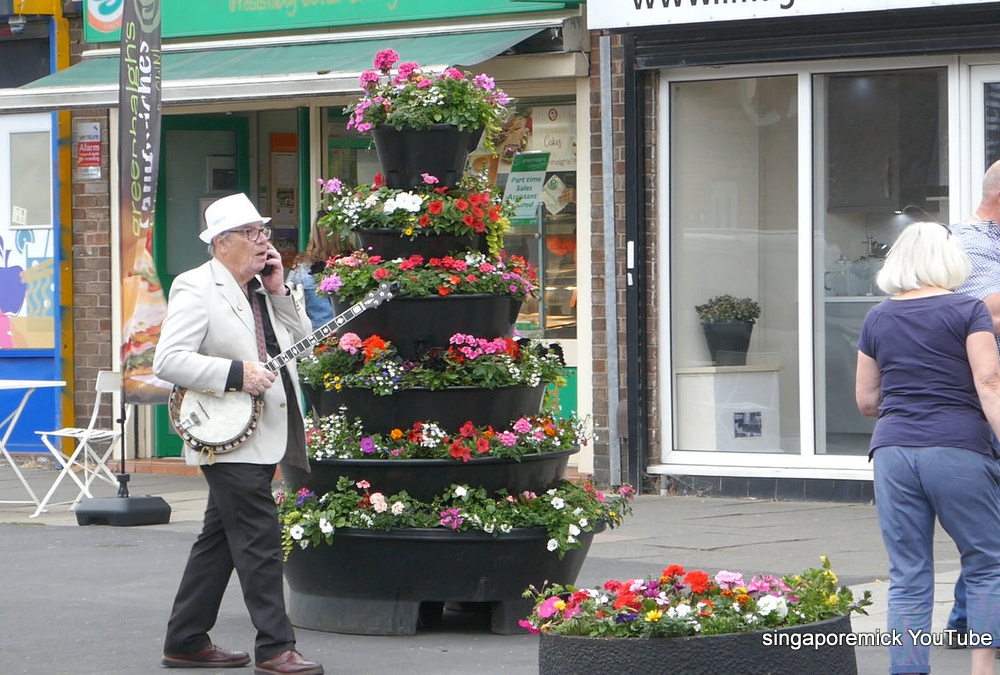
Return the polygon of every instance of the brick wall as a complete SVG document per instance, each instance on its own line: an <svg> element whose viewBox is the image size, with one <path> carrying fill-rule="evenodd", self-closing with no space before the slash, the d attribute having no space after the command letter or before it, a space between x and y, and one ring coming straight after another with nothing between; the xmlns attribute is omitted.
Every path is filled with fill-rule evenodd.
<svg viewBox="0 0 1000 675"><path fill-rule="evenodd" d="M73 166L76 166L75 128L79 122L97 122L101 124L102 176L100 180L79 181L74 174L72 183L71 222L62 226L72 228L71 275L71 299L63 298L64 303L72 303L73 340L72 347L73 372L70 376L75 384L74 399L76 423L84 426L89 420L95 395L94 390L98 371L112 367L117 358L117 351L112 344L111 283L111 256L108 110L104 109L75 111L71 114L70 139L73 150ZM81 52L88 47L84 42L81 17L69 17L71 64L79 63ZM110 408L102 416L101 425L112 426L114 415Z"/></svg>
<svg viewBox="0 0 1000 675"><path fill-rule="evenodd" d="M602 161L600 32L591 32L590 106L591 164L591 235L593 280L591 302L593 306L593 378L592 385L594 400L594 481L598 484L610 483L609 396L607 381L608 349L608 329L604 293L605 238L609 233L604 232L604 208L613 204L617 303L617 324L611 329L617 331L618 351L613 357L618 359L619 381L617 390L610 393L612 403L626 398L626 376L625 233L624 200L625 196L624 93L623 49L621 35L611 35L612 118L614 195L610 198L603 194L604 168ZM643 441L648 461L659 461L660 449L658 391L656 377L657 368L656 325L658 320L656 274L658 242L655 216L656 176L656 73L641 73L647 94L643 117L647 138L645 147L644 170L647 230L646 270L648 287L647 308L649 347L647 353L649 377L648 437ZM621 461L623 477L627 469L627 449L623 445ZM618 434L623 437L628 429L621 423Z"/></svg>

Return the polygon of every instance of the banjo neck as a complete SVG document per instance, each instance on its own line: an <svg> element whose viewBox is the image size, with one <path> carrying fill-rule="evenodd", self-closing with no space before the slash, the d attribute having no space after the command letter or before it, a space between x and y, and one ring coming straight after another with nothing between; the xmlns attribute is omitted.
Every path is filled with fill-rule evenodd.
<svg viewBox="0 0 1000 675"><path fill-rule="evenodd" d="M371 291L362 299L284 351L268 360L263 366L272 372L277 372L280 368L300 355L311 349L335 333L337 329L369 309L375 308L384 302L390 300L400 292L399 283L381 283L379 288Z"/></svg>

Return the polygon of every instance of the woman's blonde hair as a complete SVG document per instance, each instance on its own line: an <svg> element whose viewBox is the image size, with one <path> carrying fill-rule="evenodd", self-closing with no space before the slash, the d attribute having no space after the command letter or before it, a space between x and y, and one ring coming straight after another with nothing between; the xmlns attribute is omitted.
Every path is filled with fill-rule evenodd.
<svg viewBox="0 0 1000 675"><path fill-rule="evenodd" d="M947 226L936 222L915 222L905 228L890 249L884 264L876 277L877 286L888 294L893 295L927 286L936 286L953 291L967 279L971 268L971 262Z"/></svg>
<svg viewBox="0 0 1000 675"><path fill-rule="evenodd" d="M323 262L340 253L342 249L339 237L334 233L321 226L318 222L314 222L311 229L309 240L306 248L297 258L298 263L304 262L308 263Z"/></svg>

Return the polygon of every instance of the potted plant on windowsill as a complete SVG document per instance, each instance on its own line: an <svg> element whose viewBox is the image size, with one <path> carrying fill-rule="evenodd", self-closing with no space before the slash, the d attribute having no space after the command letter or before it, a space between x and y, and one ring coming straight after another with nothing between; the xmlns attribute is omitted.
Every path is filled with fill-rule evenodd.
<svg viewBox="0 0 1000 675"><path fill-rule="evenodd" d="M713 364L720 366L745 365L747 352L754 324L761 314L760 304L748 297L739 298L732 295L726 294L713 297L705 303L694 307L701 321Z"/></svg>
<svg viewBox="0 0 1000 675"><path fill-rule="evenodd" d="M509 96L495 86L494 80L486 74L475 75L451 67L437 73L423 71L416 62L400 62L399 54L390 48L377 53L373 61L374 70L364 71L358 80L364 96L344 110L351 115L347 126L363 133L372 132L387 185L396 188L407 188L419 184L421 174L428 173L435 176L446 186L456 187L461 178L469 151L474 149L485 131L487 150L508 113Z"/></svg>
<svg viewBox="0 0 1000 675"><path fill-rule="evenodd" d="M760 575L747 579L741 573L722 570L712 577L700 570L686 570L678 565L667 566L659 576L639 580L608 580L599 588L584 589L556 585L540 590L530 587L525 595L536 601L531 615L520 624L532 633L539 633L539 672L544 675L579 673L579 663L587 663L596 671L604 664L614 664L614 672L626 674L656 672L668 663L672 671L687 673L768 673L772 675L807 675L811 673L856 674L857 668L853 643L836 637L851 634L850 615L854 612L866 614L865 608L871 604L870 591L857 601L848 587L838 586L838 579L824 555L821 568L779 578L772 575Z"/></svg>

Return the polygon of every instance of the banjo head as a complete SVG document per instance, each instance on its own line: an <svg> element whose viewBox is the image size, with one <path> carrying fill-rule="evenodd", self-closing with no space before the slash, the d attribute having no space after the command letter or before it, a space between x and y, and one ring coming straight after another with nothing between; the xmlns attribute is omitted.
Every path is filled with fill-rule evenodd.
<svg viewBox="0 0 1000 675"><path fill-rule="evenodd" d="M178 433L185 442L198 450L209 449L216 453L227 452L240 446L256 429L262 402L246 392L230 392L221 397L212 396L178 387L171 394L169 408L171 421Z"/></svg>

